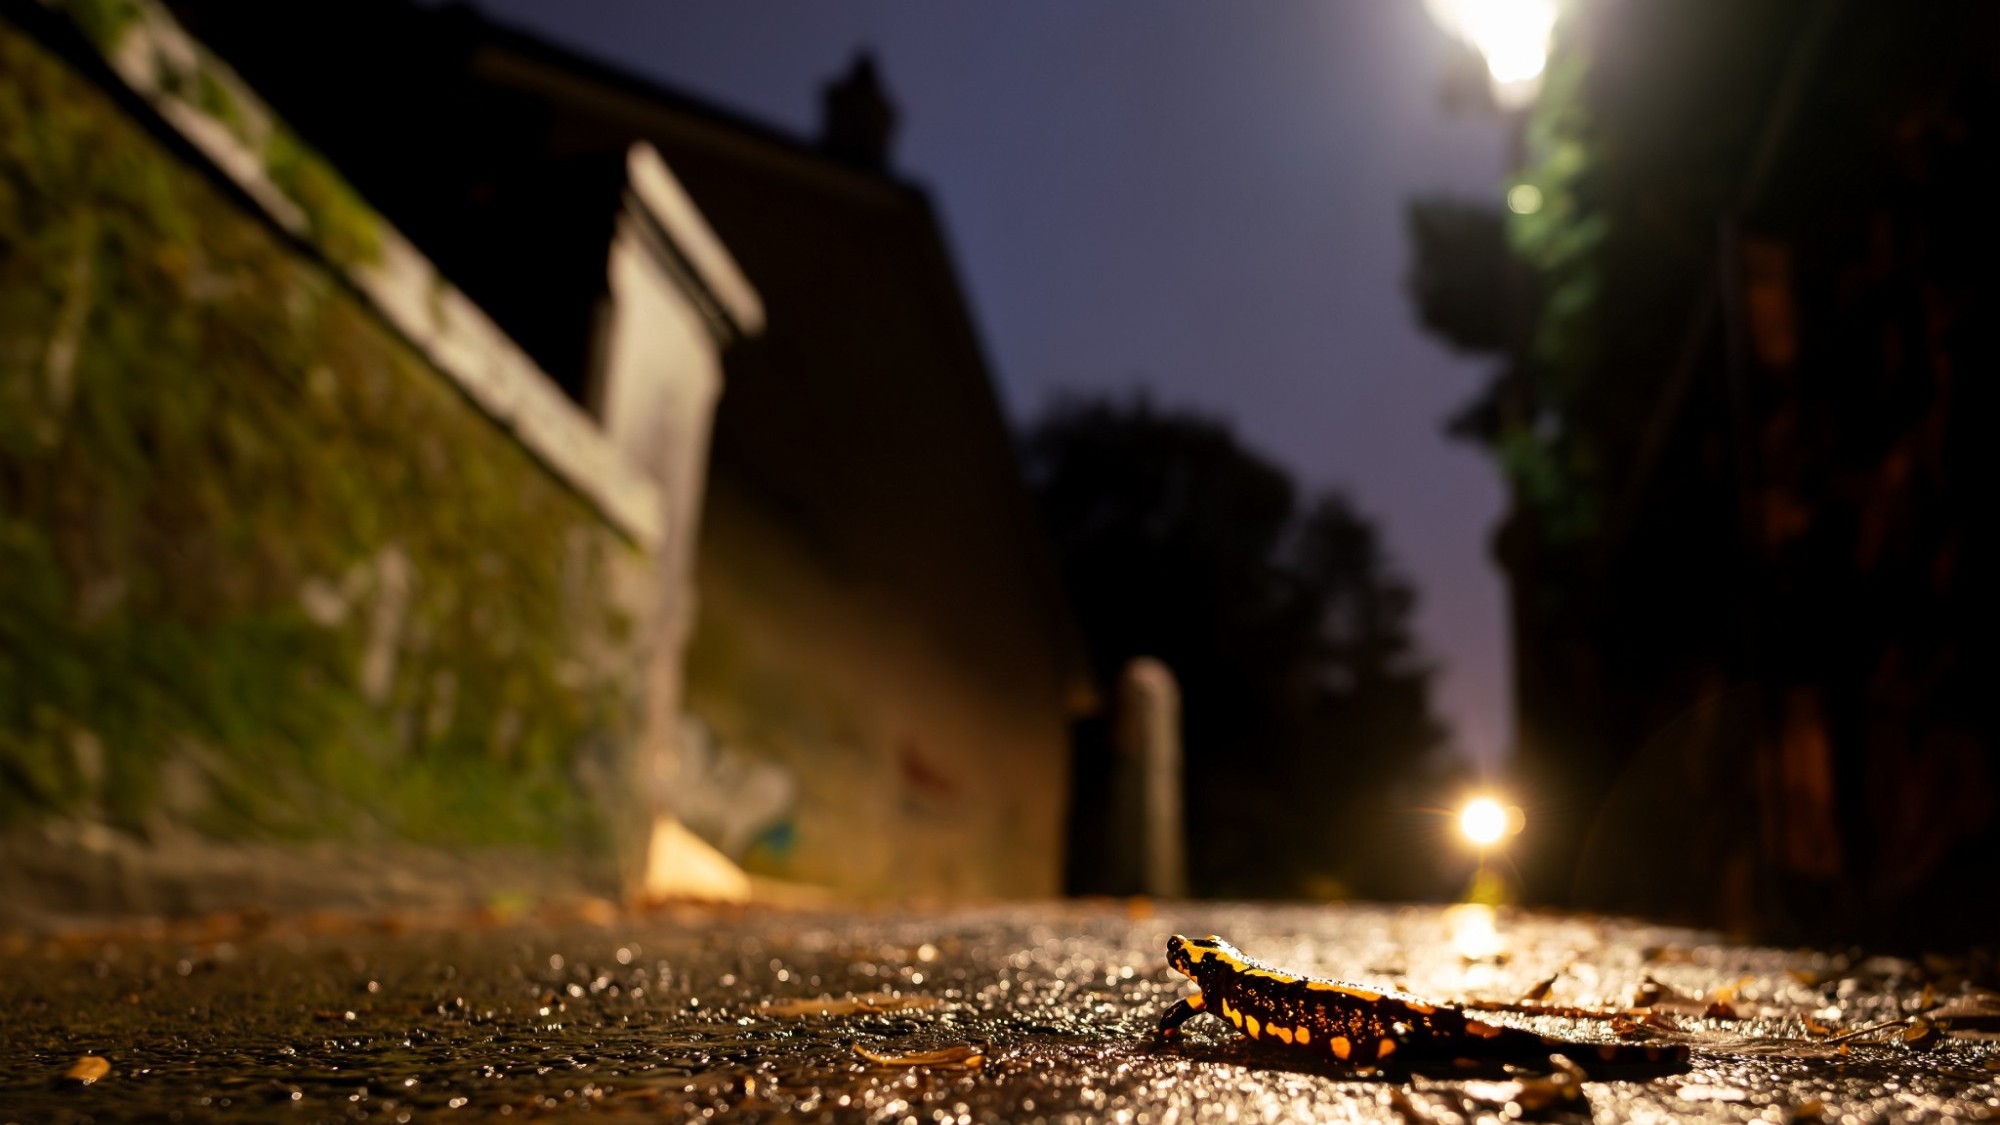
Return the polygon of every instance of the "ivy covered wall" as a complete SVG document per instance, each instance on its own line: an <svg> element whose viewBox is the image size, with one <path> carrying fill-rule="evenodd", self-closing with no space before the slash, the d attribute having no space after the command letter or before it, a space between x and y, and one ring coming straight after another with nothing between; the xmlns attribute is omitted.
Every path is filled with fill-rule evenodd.
<svg viewBox="0 0 2000 1125"><path fill-rule="evenodd" d="M218 839L384 841L448 847L529 846L615 876L638 827L636 760L649 559L401 339L331 270L161 141L95 83L20 29L0 19L0 835L74 819L143 837L170 825ZM272 177L307 175L339 204L340 246L365 259L369 216L310 155L295 153Z"/></svg>

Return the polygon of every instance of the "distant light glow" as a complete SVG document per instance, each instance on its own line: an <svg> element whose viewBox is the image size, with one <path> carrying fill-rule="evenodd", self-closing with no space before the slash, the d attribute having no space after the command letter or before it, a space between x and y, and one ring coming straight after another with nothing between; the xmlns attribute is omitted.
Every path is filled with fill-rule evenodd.
<svg viewBox="0 0 2000 1125"><path fill-rule="evenodd" d="M1494 85L1503 93L1519 88L1539 77L1546 66L1551 34L1557 17L1556 0L1425 0L1434 18L1442 28L1473 46L1484 58Z"/></svg>
<svg viewBox="0 0 2000 1125"><path fill-rule="evenodd" d="M1446 908L1445 918L1450 940L1455 951L1467 961L1481 961L1496 957L1505 946L1497 926L1495 910L1489 905L1473 903L1462 903Z"/></svg>
<svg viewBox="0 0 2000 1125"><path fill-rule="evenodd" d="M1507 193L1506 200L1508 208L1514 213L1524 215L1534 214L1540 210L1543 204L1543 195L1540 189L1533 184L1524 183L1513 186Z"/></svg>
<svg viewBox="0 0 2000 1125"><path fill-rule="evenodd" d="M1461 812L1459 820L1460 830L1465 837L1477 846L1488 847L1499 842L1508 833L1509 817L1507 809L1491 798L1481 797L1468 802Z"/></svg>

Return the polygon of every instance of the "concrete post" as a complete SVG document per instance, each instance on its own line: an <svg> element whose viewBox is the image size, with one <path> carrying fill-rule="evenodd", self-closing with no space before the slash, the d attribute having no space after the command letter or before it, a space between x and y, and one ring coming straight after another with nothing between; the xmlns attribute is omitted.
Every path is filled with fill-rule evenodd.
<svg viewBox="0 0 2000 1125"><path fill-rule="evenodd" d="M1182 898L1188 894L1185 855L1179 691L1171 669L1157 659L1143 657L1132 660L1122 674L1118 700L1119 712L1116 739L1127 777L1136 776L1140 887L1145 894L1165 898Z"/></svg>

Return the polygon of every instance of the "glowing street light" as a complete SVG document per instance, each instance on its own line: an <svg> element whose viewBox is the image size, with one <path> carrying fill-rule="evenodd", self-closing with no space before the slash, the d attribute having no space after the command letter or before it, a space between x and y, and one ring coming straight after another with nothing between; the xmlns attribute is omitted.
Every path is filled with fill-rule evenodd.
<svg viewBox="0 0 2000 1125"><path fill-rule="evenodd" d="M1500 804L1490 798L1478 798L1468 803L1460 813L1460 830L1471 842L1481 847L1488 847L1500 841L1506 832L1506 811Z"/></svg>
<svg viewBox="0 0 2000 1125"><path fill-rule="evenodd" d="M1557 17L1557 0L1426 0L1426 5L1440 27L1474 47L1486 61L1496 99L1506 105L1520 105L1533 96L1538 79L1546 66L1551 36Z"/></svg>
<svg viewBox="0 0 2000 1125"><path fill-rule="evenodd" d="M1520 807L1505 804L1491 796L1479 796L1468 801L1459 811L1458 824L1461 835L1476 849L1478 864L1466 896L1468 902L1491 906L1505 901L1509 898L1506 883L1499 871L1489 865L1489 859L1508 837L1522 831L1525 819Z"/></svg>
<svg viewBox="0 0 2000 1125"><path fill-rule="evenodd" d="M1470 800L1461 810L1458 821L1461 834L1470 842L1482 850L1492 847L1511 835L1519 832L1524 824L1524 816L1518 807L1504 805L1492 797L1482 796Z"/></svg>

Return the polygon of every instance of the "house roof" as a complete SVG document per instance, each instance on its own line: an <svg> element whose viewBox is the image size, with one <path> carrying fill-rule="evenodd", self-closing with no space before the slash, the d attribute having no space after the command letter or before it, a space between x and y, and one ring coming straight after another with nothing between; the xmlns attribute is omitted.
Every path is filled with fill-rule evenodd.
<svg viewBox="0 0 2000 1125"><path fill-rule="evenodd" d="M884 164L852 159L679 90L508 27L457 4L432 9L397 0L171 0L182 16L512 332L575 393L585 384L594 311L603 291L603 251L633 143L652 145L763 300L767 331L730 349L714 436L713 473L790 523L825 568L892 595L936 626L937 642L1000 677L1012 674L996 654L1038 650L1055 655L1067 695L1079 709L1092 699L1084 653L1027 496L986 357L928 193Z"/></svg>

